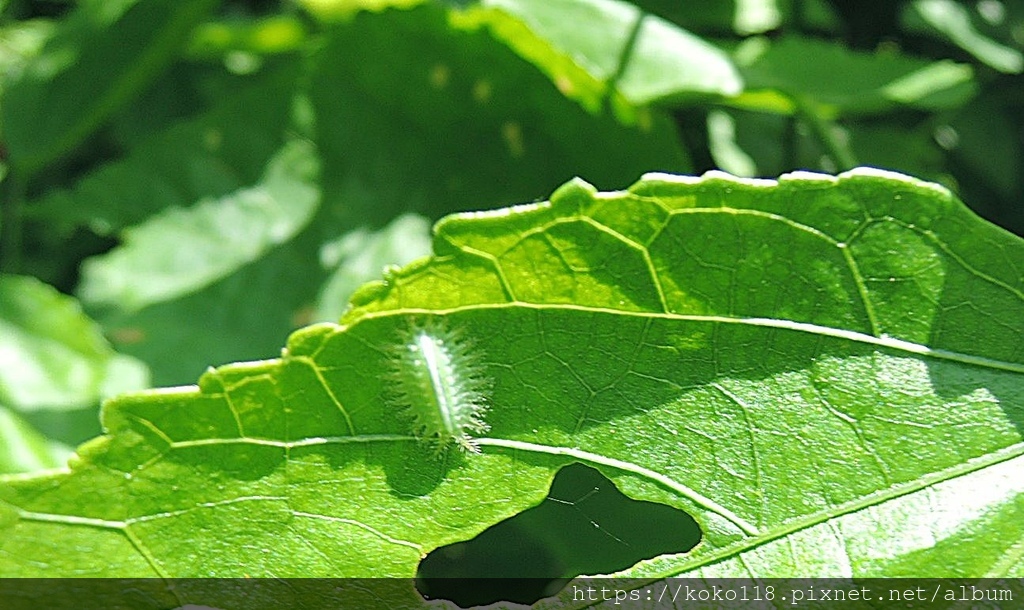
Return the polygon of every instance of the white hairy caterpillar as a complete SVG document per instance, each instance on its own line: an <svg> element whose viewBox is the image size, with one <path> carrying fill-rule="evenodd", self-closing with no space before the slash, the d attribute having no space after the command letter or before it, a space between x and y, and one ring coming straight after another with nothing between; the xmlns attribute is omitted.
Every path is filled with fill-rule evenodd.
<svg viewBox="0 0 1024 610"><path fill-rule="evenodd" d="M473 441L473 434L485 433L489 428L482 418L488 408L486 394L491 385L484 373L479 354L459 330L451 330L441 323L429 320L426 324L413 324L403 336L392 359L391 376L396 400L412 416L415 435L422 439L434 443L439 453L454 443L461 450L478 453L479 449Z"/></svg>

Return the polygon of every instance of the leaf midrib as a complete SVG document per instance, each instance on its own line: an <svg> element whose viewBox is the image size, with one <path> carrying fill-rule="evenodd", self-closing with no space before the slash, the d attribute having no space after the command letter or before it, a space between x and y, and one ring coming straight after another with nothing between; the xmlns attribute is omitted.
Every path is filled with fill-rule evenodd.
<svg viewBox="0 0 1024 610"><path fill-rule="evenodd" d="M743 318L717 315L633 311L571 304L542 304L515 301L507 303L487 304L476 304L444 309L408 308L377 313L366 313L358 320L391 317L397 315L447 315L478 310L529 309L537 311L578 311L582 313L599 313L645 319L656 319L674 321L723 323L797 331L827 337L841 339L910 354L992 369L1024 374L1024 363L1011 362L932 347L886 335L874 336L862 332L791 320L756 317ZM311 357L316 358L316 351Z"/></svg>

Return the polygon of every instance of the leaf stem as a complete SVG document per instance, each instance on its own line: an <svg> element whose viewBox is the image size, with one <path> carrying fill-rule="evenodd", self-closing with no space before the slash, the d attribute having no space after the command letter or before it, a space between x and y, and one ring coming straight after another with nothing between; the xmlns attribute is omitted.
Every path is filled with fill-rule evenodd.
<svg viewBox="0 0 1024 610"><path fill-rule="evenodd" d="M6 176L0 177L0 272L7 273L18 273L21 265L24 197L26 192L25 183L16 173L8 168L9 172Z"/></svg>
<svg viewBox="0 0 1024 610"><path fill-rule="evenodd" d="M782 147L783 167L790 171L797 168L798 160L798 156L797 152L799 143L799 135L797 127L797 119L793 116L785 116L784 134L782 142Z"/></svg>
<svg viewBox="0 0 1024 610"><path fill-rule="evenodd" d="M604 95L602 99L602 107L605 113L610 109L613 96L617 88L619 83L627 68L634 52L642 25L647 15L646 13L640 10L620 54L618 62L614 73L608 78Z"/></svg>

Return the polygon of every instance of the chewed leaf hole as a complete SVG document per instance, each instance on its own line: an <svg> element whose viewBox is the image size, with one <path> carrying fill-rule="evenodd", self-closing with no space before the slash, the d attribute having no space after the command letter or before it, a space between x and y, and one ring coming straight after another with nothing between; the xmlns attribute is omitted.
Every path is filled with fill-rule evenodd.
<svg viewBox="0 0 1024 610"><path fill-rule="evenodd" d="M687 552L699 543L702 533L696 521L683 511L658 503L632 500L619 491L612 481L593 468L580 464L563 467L555 476L548 496L541 504L493 526L471 540L438 548L423 559L418 569L417 588L426 599L447 599L464 608L502 601L529 605L542 598L556 594L570 579L576 576L617 572L644 560L664 554Z"/></svg>

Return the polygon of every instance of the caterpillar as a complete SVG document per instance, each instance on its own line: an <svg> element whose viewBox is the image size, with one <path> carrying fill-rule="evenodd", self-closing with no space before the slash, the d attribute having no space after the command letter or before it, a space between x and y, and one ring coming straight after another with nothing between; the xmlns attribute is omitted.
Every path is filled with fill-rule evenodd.
<svg viewBox="0 0 1024 610"><path fill-rule="evenodd" d="M459 330L453 330L440 322L429 319L425 324L413 323L400 339L392 361L390 375L394 390L393 394L412 420L415 435L426 442L433 443L439 454L453 444L463 451L479 453L479 449L473 440L473 435L485 432L490 428L483 418L488 408L486 395L491 387L491 381L485 376L479 353Z"/></svg>

